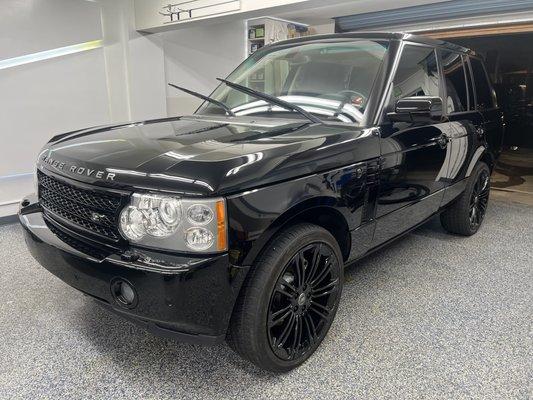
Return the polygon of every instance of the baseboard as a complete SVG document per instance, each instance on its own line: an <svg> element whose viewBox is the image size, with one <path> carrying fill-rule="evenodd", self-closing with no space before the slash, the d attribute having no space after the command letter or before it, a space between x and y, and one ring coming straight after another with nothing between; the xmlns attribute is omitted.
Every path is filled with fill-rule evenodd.
<svg viewBox="0 0 533 400"><path fill-rule="evenodd" d="M15 213L15 215L12 215L0 217L0 226L4 225L13 224L18 222L18 217Z"/></svg>
<svg viewBox="0 0 533 400"><path fill-rule="evenodd" d="M17 214L20 202L26 195L35 191L33 180L33 174L29 173L22 173L24 174L19 174L0 176L0 221L3 221L3 217L12 217L7 219L11 222L13 217Z"/></svg>
<svg viewBox="0 0 533 400"><path fill-rule="evenodd" d="M17 202L10 202L6 204L0 204L0 218L15 216L18 212L19 208L19 201L15 201Z"/></svg>

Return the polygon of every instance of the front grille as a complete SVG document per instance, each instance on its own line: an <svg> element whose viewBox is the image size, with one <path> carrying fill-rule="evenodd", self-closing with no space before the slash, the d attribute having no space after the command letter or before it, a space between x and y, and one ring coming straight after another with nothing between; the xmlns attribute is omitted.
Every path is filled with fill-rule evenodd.
<svg viewBox="0 0 533 400"><path fill-rule="evenodd" d="M95 258L100 260L106 257L112 253L110 251L106 251L101 248L94 246L77 239L65 232L55 225L49 221L45 220L45 222L50 230L64 242L73 248L83 253L91 256Z"/></svg>
<svg viewBox="0 0 533 400"><path fill-rule="evenodd" d="M98 190L89 190L64 182L38 171L39 193L39 201L45 213L53 219L60 219L62 224L66 224L72 228L86 232L106 241L117 242L121 239L117 228L118 224L118 215L123 203L123 196L110 192L103 193Z"/></svg>

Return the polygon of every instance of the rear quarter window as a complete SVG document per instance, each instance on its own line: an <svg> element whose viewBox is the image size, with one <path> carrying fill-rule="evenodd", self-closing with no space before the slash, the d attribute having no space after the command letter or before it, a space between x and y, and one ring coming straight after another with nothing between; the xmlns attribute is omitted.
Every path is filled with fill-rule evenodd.
<svg viewBox="0 0 533 400"><path fill-rule="evenodd" d="M472 69L476 94L476 105L478 109L489 109L495 107L493 92L492 88L488 79L488 76L484 67L483 63L478 59L470 57L470 62Z"/></svg>

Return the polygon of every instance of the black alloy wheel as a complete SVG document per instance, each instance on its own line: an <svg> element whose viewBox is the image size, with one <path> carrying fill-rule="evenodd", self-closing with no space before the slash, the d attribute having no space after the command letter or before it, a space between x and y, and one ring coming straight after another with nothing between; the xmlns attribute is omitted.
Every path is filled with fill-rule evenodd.
<svg viewBox="0 0 533 400"><path fill-rule="evenodd" d="M465 236L470 236L476 233L479 229L484 219L486 213L489 200L490 190L490 170L487 164L483 162L479 162L474 168L461 195L441 213L440 218L442 225L448 232Z"/></svg>
<svg viewBox="0 0 533 400"><path fill-rule="evenodd" d="M327 334L336 314L342 293L344 264L341 250L335 237L325 229L313 224L301 222L289 226L280 232L276 233L276 237L268 244L252 266L246 278L234 308L227 336L227 342L237 353L263 369L276 372L286 372L302 364L313 354Z"/></svg>
<svg viewBox="0 0 533 400"><path fill-rule="evenodd" d="M274 354L283 360L296 360L305 356L310 349L325 335L325 327L329 327L337 301L340 279L337 266L338 261L332 249L326 243L312 243L299 250L284 268L275 285L270 301L267 324L269 343Z"/></svg>
<svg viewBox="0 0 533 400"><path fill-rule="evenodd" d="M482 222L485 215L489 199L490 185L490 176L486 170L482 170L478 176L473 188L470 200L469 216L471 229L476 231Z"/></svg>

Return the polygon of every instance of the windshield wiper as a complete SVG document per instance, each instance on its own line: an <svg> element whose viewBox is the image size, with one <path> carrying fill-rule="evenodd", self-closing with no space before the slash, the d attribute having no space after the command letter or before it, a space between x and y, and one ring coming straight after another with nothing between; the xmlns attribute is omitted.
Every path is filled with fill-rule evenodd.
<svg viewBox="0 0 533 400"><path fill-rule="evenodd" d="M209 102L223 109L227 115L234 116L236 116L235 115L228 106L221 102L197 92L181 87L171 83L168 83L168 85L177 89L184 92L204 100Z"/></svg>
<svg viewBox="0 0 533 400"><path fill-rule="evenodd" d="M257 91L248 87L240 85L224 79L218 78L216 79L224 83L228 86L242 92L259 99L265 100L267 102L271 104L277 105L288 110L295 111L299 113L311 121L317 123L323 123L323 121L298 106L275 97L265 93Z"/></svg>

